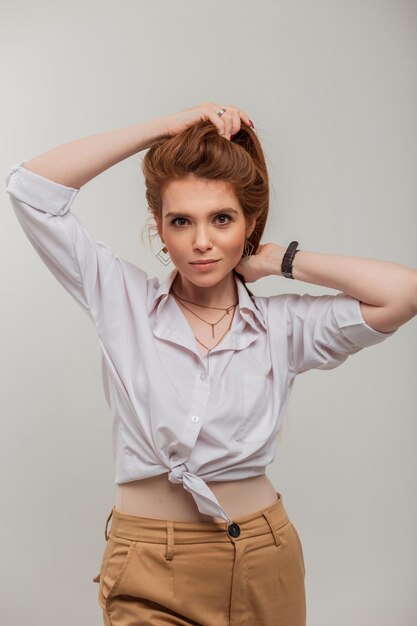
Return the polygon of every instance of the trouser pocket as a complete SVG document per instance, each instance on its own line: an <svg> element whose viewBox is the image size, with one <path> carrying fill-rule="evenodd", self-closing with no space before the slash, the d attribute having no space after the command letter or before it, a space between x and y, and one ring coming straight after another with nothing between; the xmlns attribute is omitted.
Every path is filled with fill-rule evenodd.
<svg viewBox="0 0 417 626"><path fill-rule="evenodd" d="M103 567L105 558L107 558L107 545L103 556L100 571L92 580L92 581L96 583L100 583L101 575L102 570L103 572ZM108 529L108 525L111 518L112 518L114 507L112 507L112 509L106 521L105 529L104 532L106 543L107 543L109 538Z"/></svg>
<svg viewBox="0 0 417 626"><path fill-rule="evenodd" d="M106 608L109 600L114 594L121 583L126 572L132 555L137 542L132 540L127 539L114 536L110 533L104 552L99 574L92 580L99 583L98 599L102 608Z"/></svg>
<svg viewBox="0 0 417 626"><path fill-rule="evenodd" d="M293 524L290 520L290 524L292 528L296 541L301 559L304 575L305 577L305 564L303 550L300 538L298 532Z"/></svg>

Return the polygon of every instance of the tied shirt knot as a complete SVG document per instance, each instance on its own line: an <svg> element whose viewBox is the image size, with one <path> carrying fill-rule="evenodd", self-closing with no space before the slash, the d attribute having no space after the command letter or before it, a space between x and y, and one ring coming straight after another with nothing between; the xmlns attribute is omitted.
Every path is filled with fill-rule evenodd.
<svg viewBox="0 0 417 626"><path fill-rule="evenodd" d="M198 510L205 515L222 517L229 524L233 523L231 519L220 505L215 495L207 485L203 479L195 474L189 472L185 463L181 463L170 469L168 476L169 481L175 484L182 484L183 488L187 490L193 497L197 505Z"/></svg>
<svg viewBox="0 0 417 626"><path fill-rule="evenodd" d="M184 471L187 471L187 467L184 463L171 468L170 472L168 477L171 482L175 484L181 484L183 481L183 475Z"/></svg>

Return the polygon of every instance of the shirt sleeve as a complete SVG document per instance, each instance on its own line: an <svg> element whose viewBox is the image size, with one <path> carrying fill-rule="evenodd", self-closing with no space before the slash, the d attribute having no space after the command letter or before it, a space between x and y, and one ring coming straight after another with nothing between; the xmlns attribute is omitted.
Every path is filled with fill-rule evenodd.
<svg viewBox="0 0 417 626"><path fill-rule="evenodd" d="M394 334L398 329L388 332L380 332L368 325L362 316L359 300L342 292L335 295L323 295L315 296L308 294L286 294L285 299L287 322L287 334L290 365L296 375L312 369L332 369L342 364L348 356L356 353L364 348L381 342Z"/></svg>
<svg viewBox="0 0 417 626"><path fill-rule="evenodd" d="M112 281L117 281L117 258L109 246L100 241L95 241L88 230L70 208L79 190L55 182L22 167L24 160L10 167L6 178L7 192L16 215L25 234L40 257L55 277L93 321L100 313L101 293Z"/></svg>

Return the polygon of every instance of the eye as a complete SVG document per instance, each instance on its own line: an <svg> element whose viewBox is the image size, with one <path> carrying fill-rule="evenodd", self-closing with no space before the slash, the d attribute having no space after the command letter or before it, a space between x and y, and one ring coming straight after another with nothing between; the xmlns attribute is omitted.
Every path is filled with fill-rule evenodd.
<svg viewBox="0 0 417 626"><path fill-rule="evenodd" d="M172 225L177 227L180 225L176 224L177 219L178 220L183 220L187 218L176 217L178 218L174 218L171 222Z"/></svg>
<svg viewBox="0 0 417 626"><path fill-rule="evenodd" d="M220 214L217 216L215 217L225 217L230 221L233 219L227 214ZM221 224L226 224L230 222L228 222L221 222Z"/></svg>
<svg viewBox="0 0 417 626"><path fill-rule="evenodd" d="M220 218L228 218L226 219L230 221L222 221L221 220L220 225L226 225L231 221L233 221L230 215L226 214L219 214L215 216L215 219ZM172 220L171 219L171 224L175 227L180 228L184 224L178 224L176 223L178 220L187 221L187 218L179 217L177 217Z"/></svg>

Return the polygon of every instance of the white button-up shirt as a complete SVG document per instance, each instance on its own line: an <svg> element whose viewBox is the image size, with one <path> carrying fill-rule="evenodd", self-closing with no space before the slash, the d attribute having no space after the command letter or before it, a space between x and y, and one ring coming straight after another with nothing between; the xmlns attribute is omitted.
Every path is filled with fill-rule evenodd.
<svg viewBox="0 0 417 626"><path fill-rule="evenodd" d="M334 295L286 294L250 297L242 281L234 273L239 301L230 331L207 356L201 355L191 328L170 290L178 268L173 268L161 283L157 277L149 278L145 271L114 254L108 244L95 240L70 207L80 189L64 186L25 169L22 161L10 167L6 180L10 200L24 232L44 263L94 323L101 349L104 393L113 419L113 454L116 484L152 477L166 472L171 483L180 483L191 493L201 514L221 517L229 523L233 521L220 505L206 481L238 480L264 474L267 466L274 460L277 434L282 422L296 375L311 369L333 369L362 348L381 342L399 329L384 334L370 327L362 317L358 300L344 293Z"/></svg>

